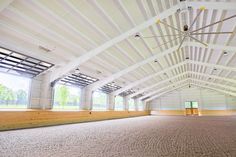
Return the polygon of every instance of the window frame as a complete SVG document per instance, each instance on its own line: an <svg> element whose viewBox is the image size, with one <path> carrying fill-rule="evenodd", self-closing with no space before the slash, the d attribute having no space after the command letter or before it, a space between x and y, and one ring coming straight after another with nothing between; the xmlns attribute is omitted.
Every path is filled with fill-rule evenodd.
<svg viewBox="0 0 236 157"><path fill-rule="evenodd" d="M55 110L64 110L62 111L70 110L74 111L81 110L81 104L82 100L81 102L82 98L82 88L81 88L77 86L72 85L68 85L60 83L57 84L62 85L74 88L78 88L80 91L79 97L80 97L78 104L78 108L72 109L57 108L54 108L55 98L55 94L57 93L55 93L57 82L53 87L52 98L53 102L52 100L52 108L50 109Z"/></svg>
<svg viewBox="0 0 236 157"><path fill-rule="evenodd" d="M10 110L13 109L31 109L31 103L32 99L31 101L32 94L31 90L32 92L32 82L33 78L27 77L23 75L19 75L11 73L8 73L0 71L0 73L7 75L9 75L15 77L25 78L29 80L29 84L27 92L27 103L25 108L1 108L0 106L0 110L3 109L7 109L5 110L10 109Z"/></svg>
<svg viewBox="0 0 236 157"><path fill-rule="evenodd" d="M92 101L91 106L92 104L91 109L91 110L96 111L107 111L108 109L108 94L102 91L93 91L92 94ZM104 106L105 104L105 108L103 109L94 109L94 96L95 93L100 93L105 95L106 97L105 102ZM96 105L104 105L102 104L95 104Z"/></svg>
<svg viewBox="0 0 236 157"><path fill-rule="evenodd" d="M128 111L136 111L136 109L135 100L131 98L128 100ZM134 108L131 110L130 107L130 101L134 102L133 103Z"/></svg>
<svg viewBox="0 0 236 157"><path fill-rule="evenodd" d="M120 95L116 96L115 97L115 101L114 105L115 103L114 110L117 111L124 111L125 109L124 101L124 97L122 96L118 96ZM122 106L123 106L121 110L117 110L116 107L117 103L116 105L116 98L118 97L122 98Z"/></svg>

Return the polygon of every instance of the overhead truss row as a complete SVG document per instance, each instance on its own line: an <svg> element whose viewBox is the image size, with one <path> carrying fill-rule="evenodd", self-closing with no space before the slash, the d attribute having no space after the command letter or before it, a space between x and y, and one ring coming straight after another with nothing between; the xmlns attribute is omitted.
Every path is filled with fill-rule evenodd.
<svg viewBox="0 0 236 157"><path fill-rule="evenodd" d="M51 77L51 82L52 82L63 75L66 74L73 69L76 69L78 66L104 51L132 35L145 29L156 23L158 19L162 20L176 13L176 10L180 9L180 7L177 3L177 5L173 6L156 16L146 21L141 24L134 27L128 31L106 42L100 46L94 49L75 59L65 66L61 67L61 68L54 71L52 76ZM230 10L236 10L236 3L232 2L226 3L228 4L221 2L188 2L188 5L194 7L200 8L203 6L207 9Z"/></svg>
<svg viewBox="0 0 236 157"><path fill-rule="evenodd" d="M168 89L164 91L159 91L159 93L157 93L151 96L145 98L144 101L148 102L161 96L165 94L169 93L173 91L181 88L185 86L196 86L202 88L211 90L225 94L232 96L236 96L236 94L232 92L227 91L212 87L208 86L209 85L204 85L197 83L191 81L191 78L190 80L191 82L181 85L178 86L174 88Z"/></svg>
<svg viewBox="0 0 236 157"><path fill-rule="evenodd" d="M159 19L159 23L166 25L164 20L174 14L180 7L179 5L175 5L152 18L139 25L135 26L126 32L122 33L116 37L112 39L107 38L108 40L100 46L93 44L96 48L90 49L81 56L77 56L66 64L62 63L60 68L56 68L52 70L50 81L54 81L59 79L59 82L64 84L77 86L83 88L87 86L93 90L100 90L106 93L112 93L113 95L130 96L134 98L150 98L151 96L149 92L146 96L144 92L148 91L155 87L154 85L158 85L162 83L166 83L167 80L178 79L185 74L191 77L196 75L201 78L206 77L211 77L213 83L209 83L209 85L216 85L220 83L215 80L222 80L235 83L234 79L220 77L220 76L209 74L202 74L191 71L188 68L177 76L166 80L160 81L151 85L148 85L144 88L137 90L134 88L144 82L154 78L159 75L168 71L172 72L180 67L188 67L190 64L195 66L207 68L208 67L226 70L228 73L236 71L236 68L225 64L225 66L218 64L219 62L215 64L191 60L192 58L182 62L174 64L166 69L162 69L162 70L132 82L123 87L115 83L114 80L118 79L127 74L152 62L162 57L167 57L176 51L177 53L180 48L195 47L200 49L213 50L227 51L235 53L236 51L236 47L228 44L224 45L220 45L212 43L207 43L207 45L196 42L185 42L182 40L180 47L176 44L170 48L168 47L164 50L156 51L150 56L132 64L126 65L121 71L120 69L105 78L97 78L81 73L78 69L71 73L70 72L82 64L102 53L113 46L118 47L117 44L135 34L157 23L157 19ZM33 77L37 76L47 70L51 68L53 64L46 62L3 48L0 52L0 70L3 71L26 76ZM204 5L206 9L231 10L236 10L236 2L230 2L224 3L222 2L188 2L189 7L196 7L193 9L198 9L203 7ZM221 86L225 91L227 87L224 82ZM47 8L40 3L36 2L41 8ZM69 26L64 19L61 19L66 26ZM73 25L68 28L70 28L77 32ZM86 38L89 42L94 43L91 39ZM235 87L228 87L233 91ZM60 17L56 15L57 19ZM76 8L72 7L75 11ZM0 8L1 11L4 8ZM123 50L120 47L119 50ZM201 82L205 84L206 82ZM207 82L210 82L208 79ZM50 12L50 14L54 12ZM196 33L192 35L196 35Z"/></svg>

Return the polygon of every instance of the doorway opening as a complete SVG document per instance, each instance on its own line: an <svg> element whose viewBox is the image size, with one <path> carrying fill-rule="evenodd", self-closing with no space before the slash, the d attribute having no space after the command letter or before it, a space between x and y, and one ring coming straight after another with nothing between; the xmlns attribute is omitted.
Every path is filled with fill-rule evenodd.
<svg viewBox="0 0 236 157"><path fill-rule="evenodd" d="M199 115L198 108L198 102L194 101L189 101L185 102L185 109L186 115Z"/></svg>

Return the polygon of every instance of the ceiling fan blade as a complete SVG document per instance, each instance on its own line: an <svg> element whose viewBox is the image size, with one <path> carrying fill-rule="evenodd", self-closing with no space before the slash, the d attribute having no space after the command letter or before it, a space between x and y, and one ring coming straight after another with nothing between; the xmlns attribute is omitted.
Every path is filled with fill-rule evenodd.
<svg viewBox="0 0 236 157"><path fill-rule="evenodd" d="M140 37L143 38L149 38L162 37L175 36L179 36L183 34L174 34L172 35L166 35L156 36L152 36Z"/></svg>
<svg viewBox="0 0 236 157"><path fill-rule="evenodd" d="M223 19L213 23L200 28L193 31L190 33L197 32L198 31L206 28L214 25L222 22L236 17L236 15L232 15L234 16L231 16L227 18Z"/></svg>
<svg viewBox="0 0 236 157"><path fill-rule="evenodd" d="M189 35L204 35L207 34L205 35L210 34L232 34L234 32L210 32L206 33L193 33Z"/></svg>
<svg viewBox="0 0 236 157"><path fill-rule="evenodd" d="M172 28L172 29L177 31L183 34L184 32L179 29L172 26L166 23L161 21L162 20L158 20L157 23L160 23L168 27Z"/></svg>
<svg viewBox="0 0 236 157"><path fill-rule="evenodd" d="M177 37L169 41L163 43L155 47L152 48L155 49L166 44L176 40L182 36L178 36L180 37Z"/></svg>
<svg viewBox="0 0 236 157"><path fill-rule="evenodd" d="M189 28L189 30L191 30L194 24L197 20L201 13L205 8L200 8L200 10L197 14L197 15L193 21Z"/></svg>
<svg viewBox="0 0 236 157"><path fill-rule="evenodd" d="M189 37L198 42L206 46L209 46L207 44L201 41L194 37L190 36Z"/></svg>
<svg viewBox="0 0 236 157"><path fill-rule="evenodd" d="M177 50L178 51L179 51L186 37L185 35L183 38L184 39L182 39L180 44Z"/></svg>

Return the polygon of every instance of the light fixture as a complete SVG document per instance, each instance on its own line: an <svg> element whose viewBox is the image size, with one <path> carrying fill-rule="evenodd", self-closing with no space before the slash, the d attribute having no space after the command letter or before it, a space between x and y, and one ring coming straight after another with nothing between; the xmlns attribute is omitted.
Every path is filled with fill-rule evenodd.
<svg viewBox="0 0 236 157"><path fill-rule="evenodd" d="M215 71L218 69L214 68L214 72Z"/></svg>
<svg viewBox="0 0 236 157"><path fill-rule="evenodd" d="M156 60L153 62L157 63L159 61Z"/></svg>
<svg viewBox="0 0 236 157"><path fill-rule="evenodd" d="M225 55L225 56L229 54L225 51L224 53L223 51L223 55Z"/></svg>
<svg viewBox="0 0 236 157"><path fill-rule="evenodd" d="M138 40L139 38L140 40L140 36L137 32L134 36L134 38Z"/></svg>
<svg viewBox="0 0 236 157"><path fill-rule="evenodd" d="M207 78L210 80L212 78Z"/></svg>
<svg viewBox="0 0 236 157"><path fill-rule="evenodd" d="M189 57L184 58L187 60L189 60Z"/></svg>
<svg viewBox="0 0 236 157"><path fill-rule="evenodd" d="M164 75L167 75L167 73L164 73Z"/></svg>

